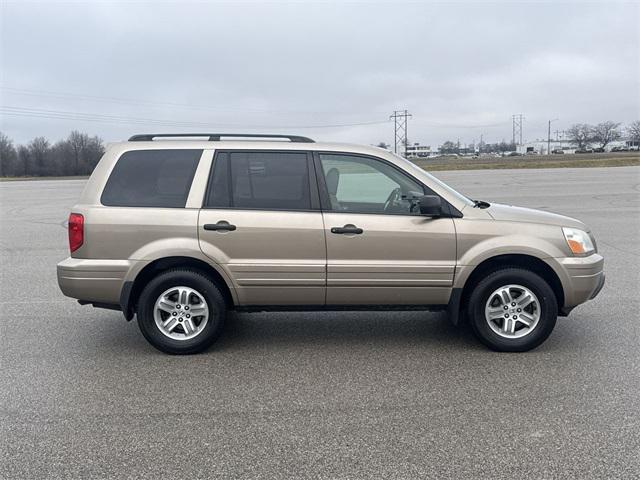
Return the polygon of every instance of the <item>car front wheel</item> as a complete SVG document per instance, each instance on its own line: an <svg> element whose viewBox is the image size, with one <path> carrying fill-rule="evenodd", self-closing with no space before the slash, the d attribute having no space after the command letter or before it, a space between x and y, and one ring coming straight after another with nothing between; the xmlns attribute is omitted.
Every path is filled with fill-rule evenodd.
<svg viewBox="0 0 640 480"><path fill-rule="evenodd" d="M468 314L473 331L480 341L493 350L511 352L519 352L531 350L545 341L554 328L557 317L557 302L555 294L547 282L534 272L520 268L505 268L492 273L477 283L469 299Z"/></svg>

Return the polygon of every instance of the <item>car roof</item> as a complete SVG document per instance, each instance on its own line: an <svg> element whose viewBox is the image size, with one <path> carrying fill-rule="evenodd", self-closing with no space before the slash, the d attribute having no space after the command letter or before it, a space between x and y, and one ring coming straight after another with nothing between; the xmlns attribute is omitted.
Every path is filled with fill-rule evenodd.
<svg viewBox="0 0 640 480"><path fill-rule="evenodd" d="M167 149L189 149L220 150L224 149L243 150L269 150L282 151L286 150L297 151L323 151L353 153L380 156L385 154L390 155L389 151L378 147L346 143L324 142L311 142L307 143L282 141L268 141L224 140L218 141L196 140L157 140L153 141L131 141L110 143L108 147L121 151Z"/></svg>

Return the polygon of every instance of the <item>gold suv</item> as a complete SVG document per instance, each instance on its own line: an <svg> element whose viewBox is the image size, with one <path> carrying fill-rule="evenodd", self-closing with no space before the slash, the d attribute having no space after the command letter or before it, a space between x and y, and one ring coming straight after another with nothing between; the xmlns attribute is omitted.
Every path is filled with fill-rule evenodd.
<svg viewBox="0 0 640 480"><path fill-rule="evenodd" d="M495 351L525 351L540 345L552 332L558 315L565 316L576 306L596 296L604 284L603 259L588 228L578 220L546 212L469 199L410 162L387 151L372 147L323 143L296 136L228 134L160 135L134 135L129 141L111 145L89 179L80 200L68 218L71 257L58 264L58 280L62 292L84 304L121 310L128 321L136 314L140 330L151 344L167 353L184 354L205 350L219 337L228 310L288 310L403 309L446 310L453 322L468 321L479 339Z"/></svg>

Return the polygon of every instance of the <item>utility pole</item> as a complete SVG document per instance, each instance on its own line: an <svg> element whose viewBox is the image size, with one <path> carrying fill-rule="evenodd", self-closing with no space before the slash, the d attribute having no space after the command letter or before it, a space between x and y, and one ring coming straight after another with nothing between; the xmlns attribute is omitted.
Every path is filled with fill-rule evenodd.
<svg viewBox="0 0 640 480"><path fill-rule="evenodd" d="M517 145L523 145L523 121L525 118L523 114L516 114L512 116L513 126L513 130L512 143L515 144L517 139L518 141Z"/></svg>
<svg viewBox="0 0 640 480"><path fill-rule="evenodd" d="M550 147L551 137L551 124L553 121L557 121L559 119L555 118L557 119L552 119L548 121L548 133L547 150L547 154L550 155L551 153Z"/></svg>
<svg viewBox="0 0 640 480"><path fill-rule="evenodd" d="M407 157L407 147L408 141L407 136L408 128L408 119L413 116L406 110L396 110L389 118L394 120L394 153L398 154L398 144L404 145L404 156Z"/></svg>

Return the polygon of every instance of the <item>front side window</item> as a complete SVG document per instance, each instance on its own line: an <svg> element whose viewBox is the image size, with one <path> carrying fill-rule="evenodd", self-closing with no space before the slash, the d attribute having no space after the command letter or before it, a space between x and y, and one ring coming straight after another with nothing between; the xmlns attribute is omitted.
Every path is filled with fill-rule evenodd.
<svg viewBox="0 0 640 480"><path fill-rule="evenodd" d="M472 206L474 205L474 202L461 193L431 174L412 162L398 155L394 154L397 159L405 164L407 168L415 170L419 174L425 175L430 178L431 181L437 184L462 203Z"/></svg>
<svg viewBox="0 0 640 480"><path fill-rule="evenodd" d="M144 207L184 208L198 163L202 154L202 150L184 149L186 150L168 149L166 150L135 150L124 153L118 160L106 184L101 197L101 204L108 206Z"/></svg>
<svg viewBox="0 0 640 480"><path fill-rule="evenodd" d="M320 159L327 189L331 210L338 212L371 213L380 214L402 214L409 215L418 213L417 199L425 194L423 187L417 182L386 163L367 157L333 154L320 154Z"/></svg>
<svg viewBox="0 0 640 480"><path fill-rule="evenodd" d="M205 206L211 208L226 208L280 210L310 210L311 206L309 176L307 154L296 152L223 152L216 155Z"/></svg>

